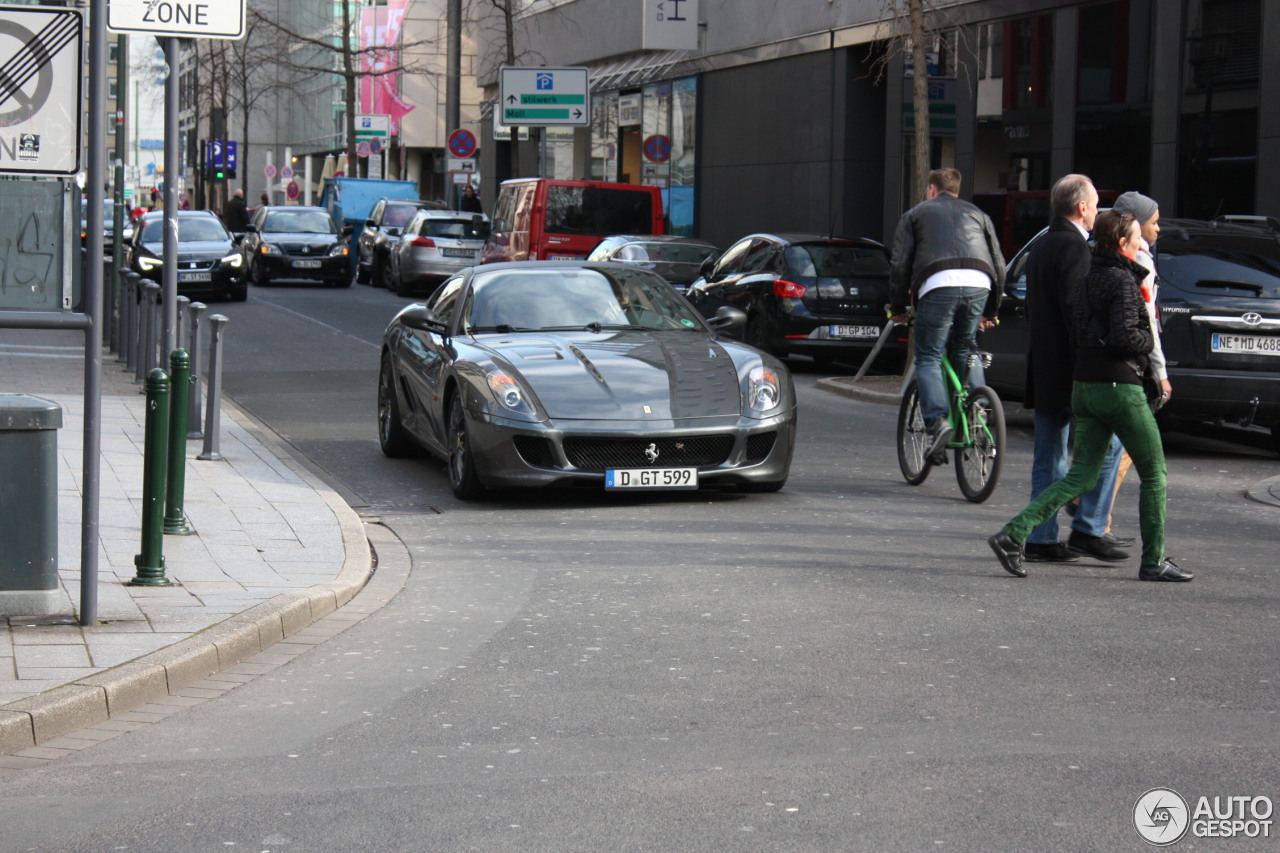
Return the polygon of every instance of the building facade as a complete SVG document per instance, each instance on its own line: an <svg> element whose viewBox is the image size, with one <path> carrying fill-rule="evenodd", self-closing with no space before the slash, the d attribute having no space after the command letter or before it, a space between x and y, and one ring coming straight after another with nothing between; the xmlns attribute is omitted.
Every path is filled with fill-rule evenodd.
<svg viewBox="0 0 1280 853"><path fill-rule="evenodd" d="M592 125L572 130L534 129L513 163L507 141L487 146L481 164L487 177L538 174L658 183L668 188L672 228L723 244L754 230L829 231L884 239L915 195L909 173L914 129L909 71L879 0L777 3L766 0L739 0L731 5L689 0L513 0L516 65L587 66L591 73ZM1158 199L1166 216L1207 217L1231 212L1280 216L1280 105L1262 93L1280 91L1280 57L1260 49L1280 34L1280 3L1246 0L976 0L931 5L928 61L932 166L957 166L965 175L963 193L995 202L1043 194L1062 173L1085 172L1103 189L1142 191ZM654 10L698 10L697 46L676 50L642 50L643 17ZM491 124L500 66L508 51L499 15L480 21L480 79ZM670 140L670 155L660 163L649 158L645 142L654 135ZM491 199L498 180L487 180L481 195Z"/></svg>

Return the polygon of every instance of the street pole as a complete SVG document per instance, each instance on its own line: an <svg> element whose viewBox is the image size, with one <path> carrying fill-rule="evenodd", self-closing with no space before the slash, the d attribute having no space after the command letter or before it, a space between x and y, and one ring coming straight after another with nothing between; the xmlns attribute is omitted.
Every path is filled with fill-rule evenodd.
<svg viewBox="0 0 1280 853"><path fill-rule="evenodd" d="M460 128L460 91L461 69L461 0L448 0L447 13L447 27L448 31L447 52L446 101L446 133L450 133Z"/></svg>
<svg viewBox="0 0 1280 853"><path fill-rule="evenodd" d="M180 177L179 96L179 38L170 36L163 39L168 71L165 81L164 197L164 214L162 281L163 289L162 359L176 348L177 314L178 193L176 184Z"/></svg>

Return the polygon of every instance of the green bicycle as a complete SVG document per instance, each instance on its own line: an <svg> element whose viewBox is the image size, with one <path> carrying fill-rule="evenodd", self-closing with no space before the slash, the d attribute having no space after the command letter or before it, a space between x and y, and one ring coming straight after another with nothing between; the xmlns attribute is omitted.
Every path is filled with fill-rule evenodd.
<svg viewBox="0 0 1280 853"><path fill-rule="evenodd" d="M996 392L986 385L972 388L964 386L945 355L941 361L949 402L948 418L954 430L948 448L953 449L958 483L963 494L970 502L981 503L988 499L996 488L1001 470L1006 439L1006 423L1002 404ZM898 457L901 471L910 485L922 485L934 464L944 464L926 457L930 440L921 411L917 380L913 376L902 395L898 419ZM989 358L984 352L980 357Z"/></svg>

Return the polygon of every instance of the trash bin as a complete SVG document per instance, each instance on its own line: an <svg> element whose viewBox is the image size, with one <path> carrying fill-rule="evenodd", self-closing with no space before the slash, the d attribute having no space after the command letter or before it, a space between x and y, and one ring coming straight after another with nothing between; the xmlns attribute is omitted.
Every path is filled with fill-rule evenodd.
<svg viewBox="0 0 1280 853"><path fill-rule="evenodd" d="M49 615L59 611L61 600L57 569L57 429L62 426L62 410L58 404L37 397L21 394L0 394L0 615L15 616Z"/></svg>

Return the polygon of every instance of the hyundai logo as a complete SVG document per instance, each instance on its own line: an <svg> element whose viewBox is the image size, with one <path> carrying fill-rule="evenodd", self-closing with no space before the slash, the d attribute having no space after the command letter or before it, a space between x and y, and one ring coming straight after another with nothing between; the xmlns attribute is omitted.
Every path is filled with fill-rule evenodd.
<svg viewBox="0 0 1280 853"><path fill-rule="evenodd" d="M1242 320L1246 325L1253 326L1260 325L1263 321L1263 317L1258 312L1247 312L1242 316Z"/></svg>

